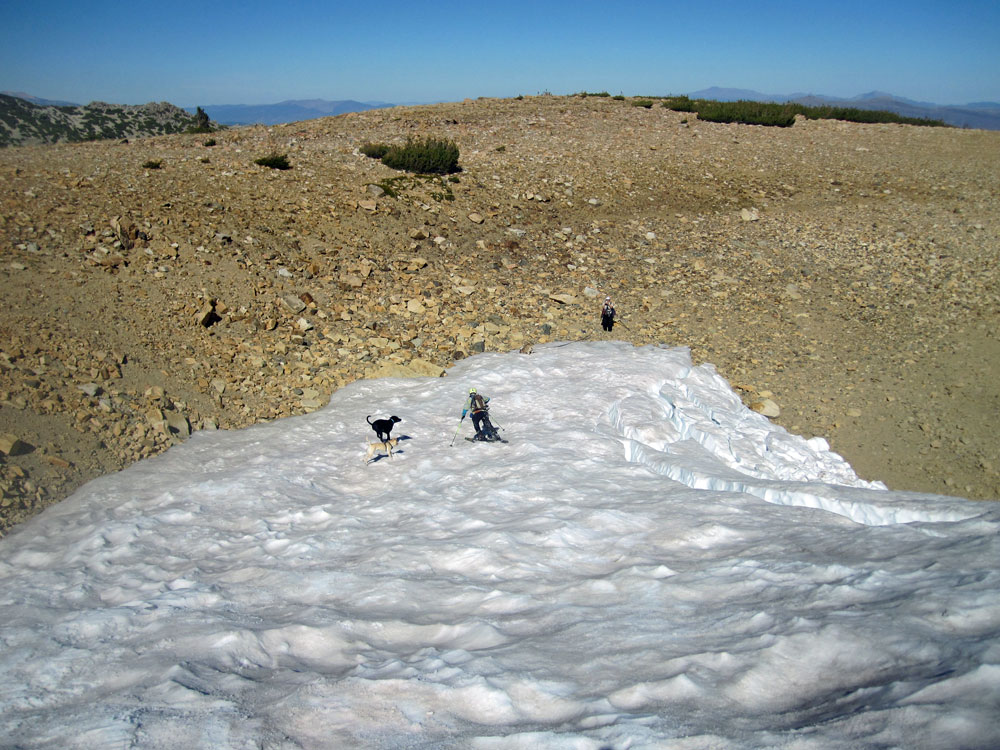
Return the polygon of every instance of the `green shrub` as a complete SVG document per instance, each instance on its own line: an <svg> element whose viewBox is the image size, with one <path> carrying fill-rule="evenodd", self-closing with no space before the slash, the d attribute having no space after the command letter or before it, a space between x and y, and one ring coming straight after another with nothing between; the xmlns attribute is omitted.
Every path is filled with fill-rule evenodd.
<svg viewBox="0 0 1000 750"><path fill-rule="evenodd" d="M206 147L212 147L216 145L216 141L213 139L209 139L205 141L203 145Z"/></svg>
<svg viewBox="0 0 1000 750"><path fill-rule="evenodd" d="M142 166L146 169L157 169L161 168L162 164L162 160L149 160L144 162Z"/></svg>
<svg viewBox="0 0 1000 750"><path fill-rule="evenodd" d="M371 158L378 159L382 159L391 147L387 144L381 143L365 143L359 149L363 154Z"/></svg>
<svg viewBox="0 0 1000 750"><path fill-rule="evenodd" d="M610 97L613 99L617 101L623 101L625 100L625 96L621 94L620 94Z"/></svg>
<svg viewBox="0 0 1000 750"><path fill-rule="evenodd" d="M459 147L450 140L428 137L423 139L408 139L404 145L391 146L382 158L382 162L393 169L423 174L448 174L460 171L458 164Z"/></svg>
<svg viewBox="0 0 1000 750"><path fill-rule="evenodd" d="M686 95L676 96L667 97L663 102L663 106L674 111L683 112L696 112L695 103Z"/></svg>
<svg viewBox="0 0 1000 750"><path fill-rule="evenodd" d="M633 107L639 107L649 109L652 107L653 103L650 99L637 99L631 103Z"/></svg>
<svg viewBox="0 0 1000 750"><path fill-rule="evenodd" d="M685 96L671 96L664 99L663 106L678 112L695 112L701 120L717 122L751 124L786 127L794 124L795 116L800 114L810 119L833 119L864 123L896 123L926 126L947 126L943 121L906 117L886 111L827 106L811 107L796 103L781 103L745 101L721 102L710 100L693 100Z"/></svg>
<svg viewBox="0 0 1000 750"><path fill-rule="evenodd" d="M791 107L784 104L744 101L735 102L706 102L698 107L697 111L699 119L713 122L734 123L787 127L794 124L796 111Z"/></svg>
<svg viewBox="0 0 1000 750"><path fill-rule="evenodd" d="M199 105L194 116L194 125L188 129L188 133L209 133L214 131L207 113L206 114Z"/></svg>
<svg viewBox="0 0 1000 750"><path fill-rule="evenodd" d="M825 106L807 107L803 105L790 105L795 107L797 113L805 115L809 119L832 119L863 123L893 123L923 126L948 127L943 121L924 118L913 118L882 110L870 110L846 107Z"/></svg>
<svg viewBox="0 0 1000 750"><path fill-rule="evenodd" d="M286 170L291 168L286 155L275 152L255 160L255 164L279 170Z"/></svg>

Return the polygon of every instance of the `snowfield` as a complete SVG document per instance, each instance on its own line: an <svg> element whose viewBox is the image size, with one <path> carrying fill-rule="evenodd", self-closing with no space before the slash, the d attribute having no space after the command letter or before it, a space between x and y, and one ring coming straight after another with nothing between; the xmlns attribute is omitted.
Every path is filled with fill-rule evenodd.
<svg viewBox="0 0 1000 750"><path fill-rule="evenodd" d="M542 344L532 353L483 354L460 362L442 378L368 380L344 387L318 412L233 432L197 433L184 445L89 484L0 541L0 746L19 748L238 748L727 749L988 748L1000 746L1000 504L893 491L861 479L820 439L804 440L747 409L710 365L692 366L687 350L599 342ZM510 444L469 444L470 420L458 421L470 386L491 397L491 416ZM365 442L375 439L364 417L398 415L396 454L364 464Z"/></svg>

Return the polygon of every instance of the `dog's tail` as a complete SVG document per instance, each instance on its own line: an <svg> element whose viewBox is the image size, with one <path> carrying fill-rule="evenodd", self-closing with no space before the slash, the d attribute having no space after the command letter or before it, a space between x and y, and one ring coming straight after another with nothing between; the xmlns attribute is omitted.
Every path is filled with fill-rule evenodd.
<svg viewBox="0 0 1000 750"><path fill-rule="evenodd" d="M371 415L367 415L366 419L370 426L371 425L372 425Z"/></svg>

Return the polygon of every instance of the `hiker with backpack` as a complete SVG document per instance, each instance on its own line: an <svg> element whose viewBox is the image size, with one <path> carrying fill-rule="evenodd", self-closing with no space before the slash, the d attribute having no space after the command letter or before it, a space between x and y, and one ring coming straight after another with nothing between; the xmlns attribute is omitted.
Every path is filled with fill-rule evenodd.
<svg viewBox="0 0 1000 750"><path fill-rule="evenodd" d="M616 312L611 300L611 296L607 296L601 310L601 324L604 331L611 332L614 325Z"/></svg>
<svg viewBox="0 0 1000 750"><path fill-rule="evenodd" d="M488 408L489 397L478 393L474 387L469 392L469 396L462 411L462 421L469 412L476 432L475 437L469 440L486 441L496 441L501 439L496 429L489 419Z"/></svg>

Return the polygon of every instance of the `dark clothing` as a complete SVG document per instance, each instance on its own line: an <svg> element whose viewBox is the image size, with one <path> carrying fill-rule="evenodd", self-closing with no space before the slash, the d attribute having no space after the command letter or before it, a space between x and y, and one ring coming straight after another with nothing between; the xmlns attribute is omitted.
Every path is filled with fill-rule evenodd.
<svg viewBox="0 0 1000 750"><path fill-rule="evenodd" d="M476 431L476 439L487 439L496 435L496 431L489 419L488 411L472 412L472 417L473 425Z"/></svg>
<svg viewBox="0 0 1000 750"><path fill-rule="evenodd" d="M471 394L463 409L462 413L463 419L467 412L471 412L471 416L474 427L476 431L475 439L480 440L485 440L498 439L499 436L494 425L490 422L487 403L490 399L479 394Z"/></svg>
<svg viewBox="0 0 1000 750"><path fill-rule="evenodd" d="M601 323L603 330L610 332L613 328L615 315L615 309L610 303L606 302L602 308L601 313Z"/></svg>

